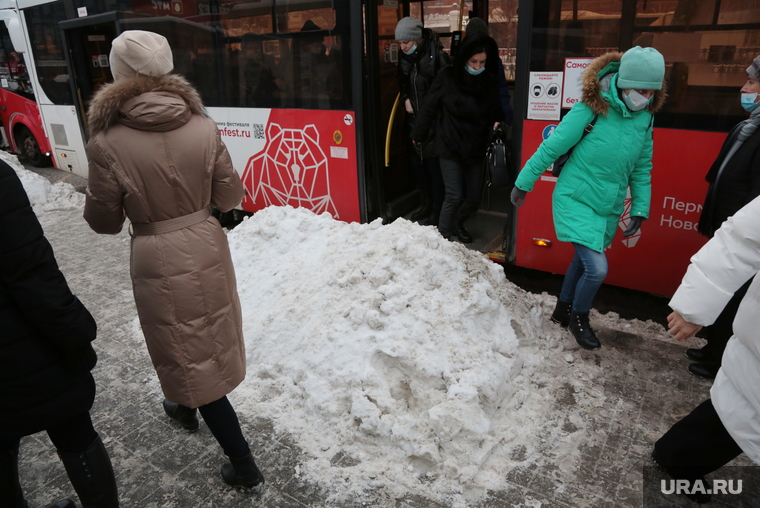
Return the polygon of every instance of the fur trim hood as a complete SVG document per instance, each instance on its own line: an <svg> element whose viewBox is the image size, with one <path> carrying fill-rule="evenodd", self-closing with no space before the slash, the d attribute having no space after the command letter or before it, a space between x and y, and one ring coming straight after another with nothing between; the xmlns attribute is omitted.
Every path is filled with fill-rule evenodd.
<svg viewBox="0 0 760 508"><path fill-rule="evenodd" d="M88 113L88 129L91 137L106 130L118 121L122 108L126 102L142 94L152 92L164 92L175 94L185 102L189 108L191 113L206 116L202 101L196 89L182 76L175 74L169 74L156 77L149 76L118 80L112 83L102 86L96 93L92 99Z"/></svg>
<svg viewBox="0 0 760 508"><path fill-rule="evenodd" d="M602 83L602 79L606 76L617 73L623 53L621 52L611 52L600 56L591 62L582 75L582 101L588 105L596 114L607 114L609 106L609 100L604 96L610 94L604 90ZM652 102L647 108L649 112L653 114L659 111L664 104L667 94L667 83L663 79L663 86L661 90L655 91L654 97Z"/></svg>

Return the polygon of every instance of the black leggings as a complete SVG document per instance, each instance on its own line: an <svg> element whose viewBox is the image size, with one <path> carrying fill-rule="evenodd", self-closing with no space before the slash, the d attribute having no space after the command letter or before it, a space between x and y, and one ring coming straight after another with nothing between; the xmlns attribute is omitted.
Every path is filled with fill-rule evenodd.
<svg viewBox="0 0 760 508"><path fill-rule="evenodd" d="M224 453L231 459L238 459L247 456L250 452L249 446L242 433L237 415L226 396L216 401L205 405L198 408L205 422L212 433L223 449Z"/></svg>
<svg viewBox="0 0 760 508"><path fill-rule="evenodd" d="M78 453L83 452L97 439L98 435L94 429L89 412L85 412L77 415L56 426L45 430L53 444L59 452L66 453ZM20 434L17 437L4 435L0 443L0 449L4 450L17 449L21 438L25 436Z"/></svg>

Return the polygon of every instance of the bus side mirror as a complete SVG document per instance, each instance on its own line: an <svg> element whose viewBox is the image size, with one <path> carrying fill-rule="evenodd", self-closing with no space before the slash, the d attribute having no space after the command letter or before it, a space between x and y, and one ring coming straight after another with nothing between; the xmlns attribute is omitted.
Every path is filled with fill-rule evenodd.
<svg viewBox="0 0 760 508"><path fill-rule="evenodd" d="M14 48L15 52L20 53L25 53L27 48L25 42L22 26L18 14L14 11L9 10L0 13L0 18L4 21Z"/></svg>

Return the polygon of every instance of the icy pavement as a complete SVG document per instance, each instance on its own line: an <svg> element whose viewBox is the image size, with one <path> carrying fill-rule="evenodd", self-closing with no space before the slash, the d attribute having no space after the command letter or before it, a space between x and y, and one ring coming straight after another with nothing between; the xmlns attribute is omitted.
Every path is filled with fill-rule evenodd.
<svg viewBox="0 0 760 508"><path fill-rule="evenodd" d="M659 325L618 319L615 315L591 315L604 347L595 353L581 350L566 331L549 322L554 297L525 293L495 275L494 265L482 264L459 245L443 243L428 230L400 221L395 232L423 236L425 245L393 243L395 251L411 251L394 262L366 251L367 280L350 281L361 257L350 251L350 227L382 255L381 227L324 223L282 215L231 235L244 314L257 314L245 307L268 309L268 322L247 323L248 379L230 396L268 484L260 496L228 488L217 473L225 458L204 424L197 434L186 434L162 413L160 389L139 332L128 273L129 238L126 232L112 237L91 233L78 209L40 211L40 220L71 287L93 314L99 326L98 364L94 370L98 391L91 416L111 455L123 507L352 506L444 507L641 506L642 467L648 464L652 443L678 419L707 397L710 384L687 375L683 344L674 344ZM415 331L438 343L438 353L419 344L415 354L399 353L397 359L418 358L420 362L394 362L389 354L371 356L385 380L398 379L395 400L410 403L409 391L433 399L442 388L420 384L420 370L441 371L440 385L449 393L468 395L462 373L479 400L472 407L482 409L491 426L471 429L471 436L489 440L489 450L473 465L441 445L437 453L425 444L425 436L440 444L440 428L422 413L381 400L383 382L351 364L339 370L332 346L320 350L318 341L331 340L344 349L351 334L361 341L373 339L397 350L404 343L391 341L417 318L433 322L435 308L405 308L422 303L411 281L420 269L445 289L461 287L466 279L453 277L461 263L474 281L467 309L447 308L460 294L437 299L443 331L433 324ZM22 485L32 508L74 493L45 433L22 440L20 470ZM456 354L455 346L438 340L455 332L456 321L483 317L469 326L487 331L477 351L487 365L503 365L502 382L491 384ZM295 269L287 258L324 259L312 244L322 228L346 232L342 240L346 256L331 263L344 263L345 280L331 288L308 262ZM303 304L294 310L288 334L297 334L298 322L312 319L309 350L316 358L310 366L285 333L277 339L286 350L290 346L295 368L278 355L256 349L276 349L266 338L284 328L278 287ZM337 298L357 282L367 283L364 291L352 295L355 311L323 316L343 302ZM285 272L276 271L277 256L234 248L237 241L277 250ZM412 262L433 245L438 256L430 266ZM276 385L289 375L302 385L299 391ZM385 311L359 313L362 297ZM331 407L327 397L340 406L342 397L355 402L346 409ZM356 422L356 429L336 427L343 417ZM301 243L294 241L288 221L301 230ZM304 311L321 302L325 305L318 317ZM463 332L461 346L464 356L473 347ZM369 397L357 398L357 386L366 383ZM365 362L358 347L347 360ZM397 420L388 428L381 426L383 414ZM311 294L320 284L326 289L317 299ZM445 404L446 400L428 400L417 404ZM257 286L266 297L256 303ZM254 326L263 330L253 343ZM504 309L492 307L493 300L503 302ZM458 421L470 424L472 419L465 414ZM426 365L438 359L448 365ZM412 431L424 423L419 437ZM429 455L413 450L419 444ZM482 401L489 389L493 400ZM445 379L452 372L458 383ZM302 281L301 295L294 288ZM735 464L750 464L740 457Z"/></svg>

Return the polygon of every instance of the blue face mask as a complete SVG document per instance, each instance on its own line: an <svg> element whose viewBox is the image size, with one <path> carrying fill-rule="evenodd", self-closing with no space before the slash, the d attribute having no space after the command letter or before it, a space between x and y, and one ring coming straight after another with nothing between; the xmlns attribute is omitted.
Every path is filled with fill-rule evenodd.
<svg viewBox="0 0 760 508"><path fill-rule="evenodd" d="M466 71L471 75L476 76L480 74L485 70L485 66L481 67L481 68L476 70L469 66L469 64L466 64L465 67Z"/></svg>
<svg viewBox="0 0 760 508"><path fill-rule="evenodd" d="M416 50L418 46L416 44L412 46L412 47L409 51L405 51L403 52L407 55L410 55L414 53Z"/></svg>
<svg viewBox="0 0 760 508"><path fill-rule="evenodd" d="M759 105L760 107L760 102L754 102L757 98L758 94L756 93L741 93L741 103L743 108L748 112L753 112Z"/></svg>
<svg viewBox="0 0 760 508"><path fill-rule="evenodd" d="M629 94L621 93L623 101L631 112L639 111L645 108L652 101L653 97L648 99L634 90L630 90Z"/></svg>

